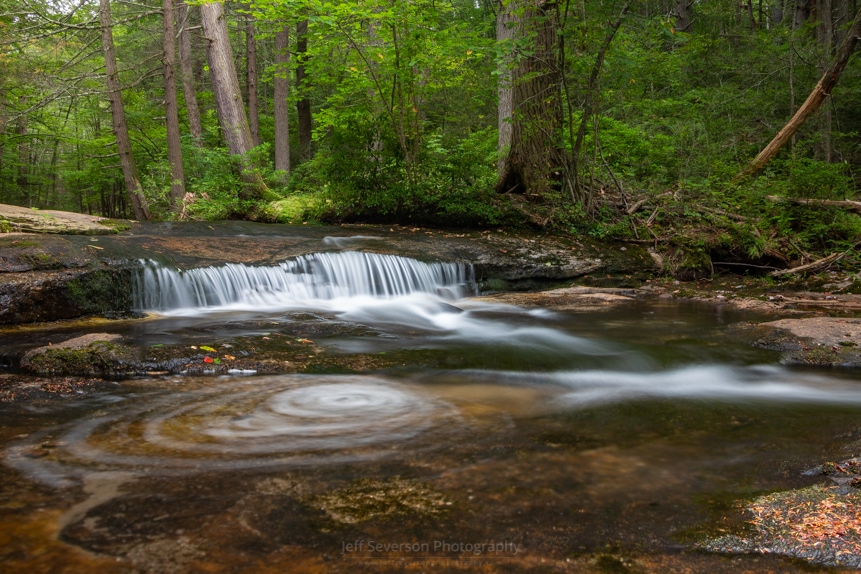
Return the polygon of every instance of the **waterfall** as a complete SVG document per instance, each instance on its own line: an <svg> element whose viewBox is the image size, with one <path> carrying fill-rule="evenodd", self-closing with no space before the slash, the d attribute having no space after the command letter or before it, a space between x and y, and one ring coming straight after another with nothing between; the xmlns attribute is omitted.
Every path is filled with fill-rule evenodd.
<svg viewBox="0 0 861 574"><path fill-rule="evenodd" d="M186 270L167 268L153 261L144 261L136 280L134 298L136 309L166 311L171 309L208 308L235 305L251 305L257 308L288 305L294 302L368 296L378 298L390 298L417 293L431 293L450 300L475 292L474 270L470 265L451 263L425 263L405 257L358 252L308 254L273 266L249 266L241 264L231 264Z"/></svg>

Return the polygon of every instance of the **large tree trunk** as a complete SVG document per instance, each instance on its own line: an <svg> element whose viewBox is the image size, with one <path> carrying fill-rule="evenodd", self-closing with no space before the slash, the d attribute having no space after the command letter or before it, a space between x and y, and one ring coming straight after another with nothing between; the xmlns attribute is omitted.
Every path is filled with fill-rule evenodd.
<svg viewBox="0 0 861 574"><path fill-rule="evenodd" d="M254 146L241 95L240 88L228 36L222 2L208 2L200 5L202 27L208 44L207 52L211 79L219 121L226 144L231 154L239 156L245 185L241 195L245 199L260 199L266 190L266 186L247 154Z"/></svg>
<svg viewBox="0 0 861 574"><path fill-rule="evenodd" d="M137 173L124 112L121 90L119 82L115 51L112 34L112 26L109 0L100 0L100 6L99 10L102 46L105 59L108 94L111 106L112 122L113 129L116 139L125 185L133 210L136 219L141 221L149 219L148 207Z"/></svg>
<svg viewBox="0 0 861 574"><path fill-rule="evenodd" d="M313 123L312 118L311 102L308 96L307 76L304 63L307 52L308 19L300 21L297 25L297 48L296 87L299 97L297 104L299 139L299 152L301 160L305 161L311 158L312 134Z"/></svg>
<svg viewBox="0 0 861 574"><path fill-rule="evenodd" d="M275 62L276 66L274 80L274 122L275 170L290 171L289 117L287 100L289 93L288 71L287 66L289 62L289 40L288 29L285 25L275 36Z"/></svg>
<svg viewBox="0 0 861 574"><path fill-rule="evenodd" d="M190 29L189 12L187 5L181 0L175 0L177 8L177 18L180 26L179 39L179 65L180 75L186 107L190 131L194 144L198 147L202 147L202 128L193 68L192 46Z"/></svg>
<svg viewBox="0 0 861 574"><path fill-rule="evenodd" d="M246 41L246 79L249 125L252 141L255 146L260 145L259 132L259 110L258 87L257 54L257 48L254 21L250 15L246 17L245 37Z"/></svg>
<svg viewBox="0 0 861 574"><path fill-rule="evenodd" d="M757 174L780 150L811 115L816 112L827 98L838 81L850 58L861 35L861 9L859 9L852 24L834 58L806 100L791 119L772 140L745 168L735 179L735 181Z"/></svg>
<svg viewBox="0 0 861 574"><path fill-rule="evenodd" d="M501 193L513 192L523 194L528 201L541 201L557 188L561 177L562 161L558 138L562 123L561 104L559 95L560 77L556 49L556 16L555 3L551 1L513 0L500 7L496 33L504 38L511 32L515 40L533 38L529 53L514 53L509 82L501 87L511 91L511 113L504 109L500 116L500 127L509 122L511 129L509 142L499 141L504 160L496 188ZM505 107L507 95L502 93L501 101Z"/></svg>
<svg viewBox="0 0 861 574"><path fill-rule="evenodd" d="M174 0L163 0L163 66L164 94L168 155L171 171L171 196L174 209L178 211L185 193L185 188L178 111L178 104L175 74L175 33Z"/></svg>

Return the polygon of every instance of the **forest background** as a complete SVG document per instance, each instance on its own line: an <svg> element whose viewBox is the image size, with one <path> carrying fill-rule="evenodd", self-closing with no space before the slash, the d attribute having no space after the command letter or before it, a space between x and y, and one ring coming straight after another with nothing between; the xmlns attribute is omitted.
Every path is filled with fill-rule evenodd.
<svg viewBox="0 0 861 574"><path fill-rule="evenodd" d="M527 227L649 244L669 255L668 264L701 276L721 263L749 273L801 264L838 252L843 265L858 265L854 248L861 242L861 203L854 201L861 175L861 62L852 56L861 28L858 0L347 0L256 0L249 3L81 0L0 0L0 203L143 220L240 218L276 222L374 222L463 227ZM750 163L791 118L809 106L809 115L766 162Z"/></svg>

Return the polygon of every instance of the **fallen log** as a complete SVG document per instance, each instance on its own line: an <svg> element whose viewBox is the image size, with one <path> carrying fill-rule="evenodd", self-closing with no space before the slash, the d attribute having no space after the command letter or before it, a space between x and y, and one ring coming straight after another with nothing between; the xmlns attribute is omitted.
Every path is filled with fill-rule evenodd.
<svg viewBox="0 0 861 574"><path fill-rule="evenodd" d="M768 274L773 277L778 277L791 274L810 272L817 272L826 269L844 255L840 253L833 253L833 254L805 265L798 266L793 268L774 271Z"/></svg>
<svg viewBox="0 0 861 574"><path fill-rule="evenodd" d="M845 200L835 200L808 198L792 198L781 196L770 195L765 198L776 203L791 203L799 205L812 206L838 207L861 214L861 201Z"/></svg>

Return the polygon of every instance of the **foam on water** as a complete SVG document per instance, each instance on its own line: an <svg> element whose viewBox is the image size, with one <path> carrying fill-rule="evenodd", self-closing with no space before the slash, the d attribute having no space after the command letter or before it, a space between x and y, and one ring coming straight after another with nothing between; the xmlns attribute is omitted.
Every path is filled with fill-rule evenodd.
<svg viewBox="0 0 861 574"><path fill-rule="evenodd" d="M541 373L531 373L508 371L468 371L463 376L478 380L493 380L501 384L527 385L555 389L553 405L565 408L586 407L599 404L656 398L703 400L730 402L808 403L861 405L861 386L858 382L799 372L779 366L761 365L738 367L715 365L688 365L671 369L643 372L603 369Z"/></svg>
<svg viewBox="0 0 861 574"><path fill-rule="evenodd" d="M142 310L160 311L166 314L194 314L206 310L228 309L273 310L312 306L316 303L364 296L385 299L420 293L433 294L446 299L453 299L474 292L474 276L471 266L452 263L426 263L398 256L359 252L311 254L289 260L277 266L251 266L235 264L178 271L151 261L144 261L137 280L134 296L136 307Z"/></svg>
<svg viewBox="0 0 861 574"><path fill-rule="evenodd" d="M6 463L45 482L62 487L92 467L156 473L336 463L373 459L391 454L393 445L405 443L428 432L446 433L463 425L460 417L452 406L414 387L387 380L365 376L314 376L292 375L225 380L190 391L161 392L131 397L122 404L113 404L110 409L31 436L6 451ZM45 443L53 445L48 456L33 456Z"/></svg>

